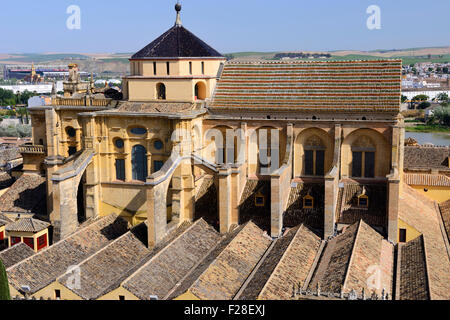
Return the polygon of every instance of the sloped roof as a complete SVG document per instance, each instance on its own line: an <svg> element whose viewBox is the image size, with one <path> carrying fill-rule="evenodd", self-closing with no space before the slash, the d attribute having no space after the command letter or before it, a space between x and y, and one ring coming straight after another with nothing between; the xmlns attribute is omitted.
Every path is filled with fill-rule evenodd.
<svg viewBox="0 0 450 320"><path fill-rule="evenodd" d="M128 223L123 219L114 214L99 219L93 223L25 260L15 265L7 270L8 277L10 284L19 290L25 285L30 287L32 293L34 293L50 284L60 276L67 272L68 267L79 263L99 250L107 245L112 241L126 232L128 228Z"/></svg>
<svg viewBox="0 0 450 320"><path fill-rule="evenodd" d="M80 269L80 285L79 289L68 288L84 299L89 300L97 299L104 294L128 272L143 261L152 252L131 232L131 230L105 247L95 254L78 265ZM66 286L67 280L72 276L69 274L65 274L57 279L62 285Z"/></svg>
<svg viewBox="0 0 450 320"><path fill-rule="evenodd" d="M299 227L296 227L291 229L284 235L281 238L277 239L273 247L270 251L267 256L262 262L257 271L246 286L241 294L238 299L241 300L256 300L280 261L293 239L297 234Z"/></svg>
<svg viewBox="0 0 450 320"><path fill-rule="evenodd" d="M364 288L366 293L372 292L372 288L369 288L369 277L375 273L381 274L381 288L378 288L377 293L379 296L384 288L392 297L393 259L394 249L392 244L388 243L381 235L362 220L347 228L342 234L334 238L328 242L323 252L320 260L309 285L309 290L315 290L319 283L321 291L330 293L339 294L342 290L347 293L353 290L359 293Z"/></svg>
<svg viewBox="0 0 450 320"><path fill-rule="evenodd" d="M399 201L399 218L406 223L414 228L422 234L424 240L425 254L429 283L430 298L433 300L450 300L450 263L444 238L443 230L441 230L440 221L440 213L435 202L430 200L423 195L404 183Z"/></svg>
<svg viewBox="0 0 450 320"><path fill-rule="evenodd" d="M289 246L264 287L258 298L262 300L287 300L291 299L293 285L299 283L304 284L312 267L321 244L321 239L306 226L302 225L298 230L294 238Z"/></svg>
<svg viewBox="0 0 450 320"><path fill-rule="evenodd" d="M0 211L5 212L25 213L32 212L38 214L46 210L45 200L46 202L46 179L36 174L23 174L0 198Z"/></svg>
<svg viewBox="0 0 450 320"><path fill-rule="evenodd" d="M375 60L373 61L309 61L287 62L230 62L226 63L216 88L211 107L216 108L253 108L319 110L335 112L344 111L379 112L398 112L400 105L402 60Z"/></svg>
<svg viewBox="0 0 450 320"><path fill-rule="evenodd" d="M0 252L0 259L3 263L6 269L31 256L35 253L29 246L22 242Z"/></svg>
<svg viewBox="0 0 450 320"><path fill-rule="evenodd" d="M175 25L159 37L132 56L132 59L158 58L193 57L223 57L220 53L201 40L192 33L182 26Z"/></svg>
<svg viewBox="0 0 450 320"><path fill-rule="evenodd" d="M6 226L6 231L13 232L31 232L36 233L41 231L49 227L50 223L32 218L23 218Z"/></svg>
<svg viewBox="0 0 450 320"><path fill-rule="evenodd" d="M161 300L165 298L179 281L200 261L205 257L207 253L217 245L221 238L220 234L211 227L202 218L196 222L182 234L121 284L122 286L139 298L147 301L151 295L157 295Z"/></svg>
<svg viewBox="0 0 450 320"><path fill-rule="evenodd" d="M430 169L450 170L448 159L450 155L450 147L435 147L413 146L405 146L404 153L404 168L412 170L417 169L424 169L428 170Z"/></svg>
<svg viewBox="0 0 450 320"><path fill-rule="evenodd" d="M193 284L189 289L190 293L203 300L231 300L235 296L254 268L266 251L272 242L270 238L259 228L253 222L249 222L242 228L236 236L229 244L210 265L206 270Z"/></svg>
<svg viewBox="0 0 450 320"><path fill-rule="evenodd" d="M450 187L450 178L444 175L440 174L422 174L404 173L405 183L411 186L429 186L446 187Z"/></svg>
<svg viewBox="0 0 450 320"><path fill-rule="evenodd" d="M171 300L176 298L187 292L193 284L209 267L226 248L234 239L245 226L245 224L238 226L232 226L230 232L224 235L222 239L216 246L205 258L201 260L197 266L193 268L185 278L179 283L176 286L168 296L166 300Z"/></svg>
<svg viewBox="0 0 450 320"><path fill-rule="evenodd" d="M11 220L5 215L0 212L0 226L3 226L7 225L7 224L12 222L12 220Z"/></svg>
<svg viewBox="0 0 450 320"><path fill-rule="evenodd" d="M430 300L427 275L427 271L424 242L423 236L419 236L419 237L405 244L399 244L398 259L398 295L397 300Z"/></svg>
<svg viewBox="0 0 450 320"><path fill-rule="evenodd" d="M449 242L450 240L450 200L440 204L439 205L442 218L446 231Z"/></svg>

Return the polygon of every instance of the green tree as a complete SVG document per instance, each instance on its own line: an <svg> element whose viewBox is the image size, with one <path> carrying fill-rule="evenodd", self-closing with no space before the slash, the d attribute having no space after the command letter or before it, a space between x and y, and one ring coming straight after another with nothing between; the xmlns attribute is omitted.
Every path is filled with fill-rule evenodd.
<svg viewBox="0 0 450 320"><path fill-rule="evenodd" d="M447 102L449 99L448 95L446 94L448 93L443 93L445 92L438 94L437 97L436 97L439 102Z"/></svg>
<svg viewBox="0 0 450 320"><path fill-rule="evenodd" d="M2 261L0 259L0 300L11 300L9 286L8 280L5 268Z"/></svg>
<svg viewBox="0 0 450 320"><path fill-rule="evenodd" d="M415 96L412 100L415 101L427 101L429 100L429 96L422 94L420 95Z"/></svg>
<svg viewBox="0 0 450 320"><path fill-rule="evenodd" d="M409 99L405 96L403 94L401 97L401 102L403 103L407 100Z"/></svg>
<svg viewBox="0 0 450 320"><path fill-rule="evenodd" d="M450 107L448 106L443 106L436 108L433 114L433 117L438 121L440 125L445 126L450 126Z"/></svg>
<svg viewBox="0 0 450 320"><path fill-rule="evenodd" d="M418 109L426 109L430 107L431 105L431 103L427 102L421 102L418 107Z"/></svg>

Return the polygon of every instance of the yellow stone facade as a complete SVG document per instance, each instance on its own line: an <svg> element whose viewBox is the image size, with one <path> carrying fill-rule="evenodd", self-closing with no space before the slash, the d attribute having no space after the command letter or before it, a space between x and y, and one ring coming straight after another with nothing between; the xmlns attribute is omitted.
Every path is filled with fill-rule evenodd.
<svg viewBox="0 0 450 320"><path fill-rule="evenodd" d="M105 90L103 98L94 97L91 85L78 83L76 72L71 77L71 88L85 88L85 95L80 98L81 89L74 94L73 90L61 97L53 96L53 106L31 108L34 147L40 146L36 152L32 148L23 153L26 170L41 172L47 176L48 213L55 228L55 239L63 238L75 230L86 219L117 213L134 225L147 221L149 229L149 246L155 245L166 234L168 222L181 223L195 218L195 195L205 176L211 176L218 191L218 201L210 205L216 207L221 232L228 232L229 228L240 221L239 203L248 181L253 179L270 182L271 199L270 206L271 236L280 237L283 227L283 213L286 208L293 179L311 179L324 185L325 202L324 237L332 236L335 225L336 198L340 179L354 178L352 171L353 155L355 150L374 153L374 176L367 179L388 185L389 194L386 233L393 242L397 241L398 227L397 209L402 167L402 151L404 139L403 119L395 112L382 113L372 112L367 120L357 113L326 110L311 118L311 112L300 108L270 111L263 108L250 110L209 110L225 61L224 56L212 56L137 56L130 59L131 74L123 78L123 99L119 101L109 98ZM279 139L279 166L266 174L258 156L267 146L261 145L261 133L264 129ZM322 175L307 175L305 169L305 150L324 151L324 171ZM319 155L313 152L313 167L317 166ZM212 131L223 135L222 144ZM234 139L230 149L227 139ZM365 183L363 173L359 180ZM362 172L369 171L362 165ZM271 162L275 155L270 153ZM238 150L242 151L238 160Z"/></svg>

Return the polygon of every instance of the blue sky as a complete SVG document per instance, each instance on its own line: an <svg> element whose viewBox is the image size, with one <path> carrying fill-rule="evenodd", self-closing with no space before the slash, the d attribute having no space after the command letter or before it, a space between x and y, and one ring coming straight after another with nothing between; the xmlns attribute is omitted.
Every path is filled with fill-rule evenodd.
<svg viewBox="0 0 450 320"><path fill-rule="evenodd" d="M222 53L241 51L272 51L331 50L352 49L359 50L394 49L430 46L450 46L450 30L448 19L450 8L449 0L292 0L184 0L182 14L183 25ZM125 1L109 0L3 0L0 6L0 53L75 52L135 52L172 26L175 20L174 0L129 0ZM81 30L69 30L66 26L66 8L73 3L81 8ZM381 9L381 30L367 30L366 23L368 16L366 10L369 5L378 5Z"/></svg>

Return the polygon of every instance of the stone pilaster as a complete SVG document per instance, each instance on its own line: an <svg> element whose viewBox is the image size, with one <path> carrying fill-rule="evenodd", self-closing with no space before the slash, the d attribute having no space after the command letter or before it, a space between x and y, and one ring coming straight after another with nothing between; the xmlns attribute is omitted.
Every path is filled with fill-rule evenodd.
<svg viewBox="0 0 450 320"><path fill-rule="evenodd" d="M220 230L221 233L227 233L231 227L232 221L232 197L231 178L231 174L232 170L227 167L219 169L219 185L218 198L219 202L218 204L219 208Z"/></svg>
<svg viewBox="0 0 450 320"><path fill-rule="evenodd" d="M387 227L388 233L388 240L392 241L395 245L398 241L398 219L399 201L400 185L400 181L397 177L389 180L388 185L388 223Z"/></svg>

